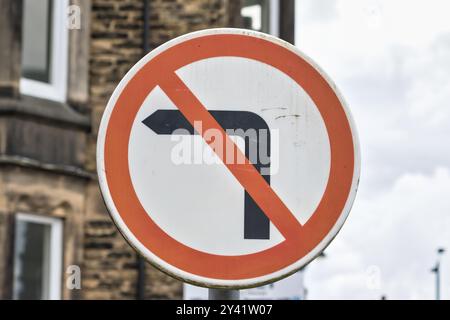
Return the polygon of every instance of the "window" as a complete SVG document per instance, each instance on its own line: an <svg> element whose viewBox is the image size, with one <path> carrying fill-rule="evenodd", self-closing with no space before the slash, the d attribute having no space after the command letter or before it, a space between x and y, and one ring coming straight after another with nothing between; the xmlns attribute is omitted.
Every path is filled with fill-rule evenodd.
<svg viewBox="0 0 450 320"><path fill-rule="evenodd" d="M35 300L40 299L61 299L62 240L62 221L59 219L44 217L22 213L17 215L15 233L14 264L13 299L20 299Z"/></svg>
<svg viewBox="0 0 450 320"><path fill-rule="evenodd" d="M245 0L243 6L241 10L241 14L244 20L244 26L245 28L263 32L271 34L275 36L279 36L279 0Z"/></svg>
<svg viewBox="0 0 450 320"><path fill-rule="evenodd" d="M68 30L66 26L66 19L68 0L23 0L23 7L22 40L22 76L20 87L22 94L30 95L58 101L65 101L66 95L67 80Z"/></svg>

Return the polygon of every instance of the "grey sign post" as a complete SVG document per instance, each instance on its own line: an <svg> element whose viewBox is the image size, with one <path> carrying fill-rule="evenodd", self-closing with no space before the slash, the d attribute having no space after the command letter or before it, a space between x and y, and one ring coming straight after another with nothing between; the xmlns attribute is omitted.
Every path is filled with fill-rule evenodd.
<svg viewBox="0 0 450 320"><path fill-rule="evenodd" d="M240 294L239 290L219 289L214 289L210 288L208 291L208 299L211 300L239 300L240 298Z"/></svg>

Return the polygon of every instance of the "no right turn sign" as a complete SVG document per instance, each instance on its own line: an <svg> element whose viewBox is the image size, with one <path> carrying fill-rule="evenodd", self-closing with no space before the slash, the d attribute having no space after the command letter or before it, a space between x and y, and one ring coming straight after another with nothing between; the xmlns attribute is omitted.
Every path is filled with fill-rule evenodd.
<svg viewBox="0 0 450 320"><path fill-rule="evenodd" d="M152 51L134 66L116 88L103 115L98 140L98 171L102 193L110 213L118 227L130 244L152 263L164 271L185 281L203 286L237 288L254 286L273 281L295 272L313 259L331 242L345 221L355 196L359 177L359 150L355 128L347 107L332 81L308 58L290 44L265 34L240 29L214 29L192 33L173 40Z"/></svg>

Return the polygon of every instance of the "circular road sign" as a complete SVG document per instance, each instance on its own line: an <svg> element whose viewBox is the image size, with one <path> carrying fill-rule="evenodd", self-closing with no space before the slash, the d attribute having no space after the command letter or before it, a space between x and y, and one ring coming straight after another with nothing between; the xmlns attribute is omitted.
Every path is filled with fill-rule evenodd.
<svg viewBox="0 0 450 320"><path fill-rule="evenodd" d="M132 246L151 263L166 273L190 283L208 287L241 288L261 285L284 277L300 269L321 253L336 235L346 219L356 194L360 169L359 147L355 127L348 108L333 82L314 62L295 47L275 37L252 31L236 29L212 29L187 34L164 44L143 57L123 78L112 95L104 112L98 135L97 158L99 181L106 205L117 227Z"/></svg>

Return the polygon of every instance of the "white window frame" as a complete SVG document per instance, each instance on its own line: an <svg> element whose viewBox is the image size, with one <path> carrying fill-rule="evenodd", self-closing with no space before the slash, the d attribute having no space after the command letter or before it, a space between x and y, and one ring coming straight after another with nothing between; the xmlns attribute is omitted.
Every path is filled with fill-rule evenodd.
<svg viewBox="0 0 450 320"><path fill-rule="evenodd" d="M269 18L268 16L269 22L269 31L268 29L269 34L273 35L274 36L279 37L279 32L280 12L280 0L266 0L268 1L269 13ZM261 19L262 21L262 16Z"/></svg>
<svg viewBox="0 0 450 320"><path fill-rule="evenodd" d="M22 77L20 81L20 90L22 94L33 96L61 102L66 102L67 87L68 61L68 39L67 16L67 9L69 4L69 0L52 0L52 30L51 45L50 74L50 79L49 83L39 81Z"/></svg>
<svg viewBox="0 0 450 320"><path fill-rule="evenodd" d="M49 274L48 293L48 300L57 300L61 299L62 277L63 245L63 221L60 219L25 213L18 213L16 216L16 223L20 221L24 222L42 224L50 226L50 240L48 274ZM14 268L13 295L15 300L17 297L17 288L15 288L19 274L15 263ZM14 252L14 263L15 259L16 255Z"/></svg>

